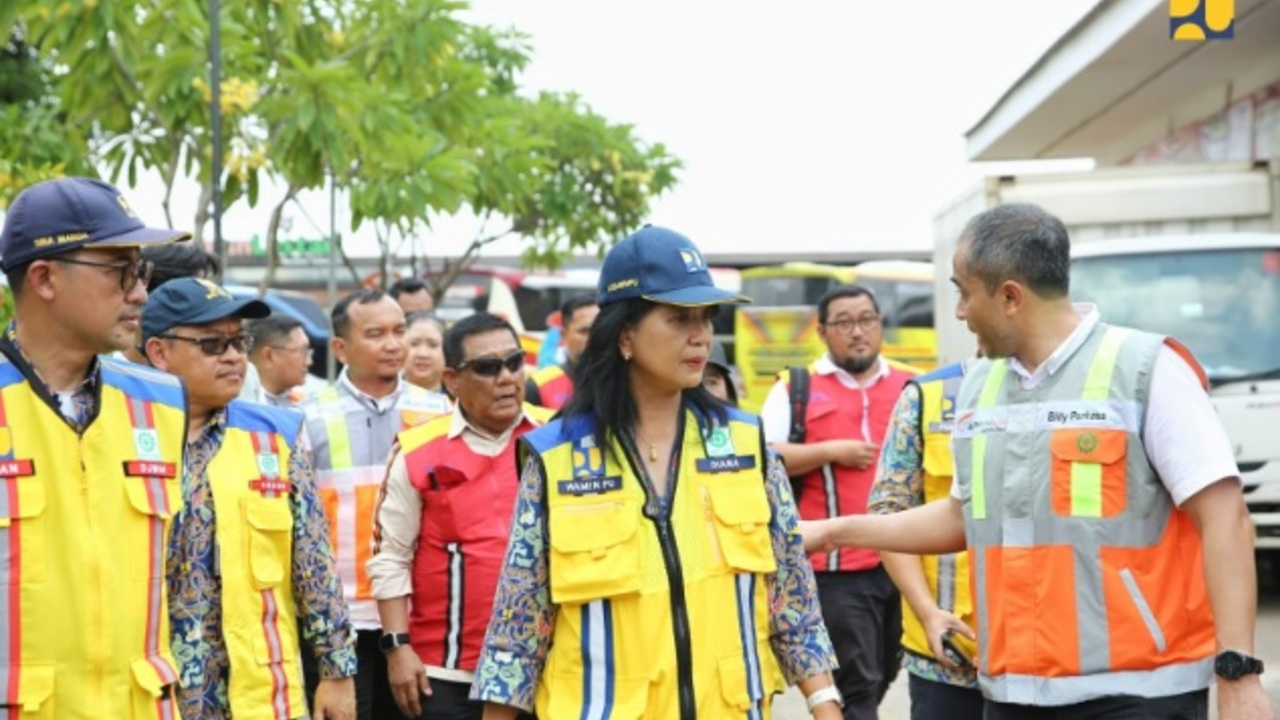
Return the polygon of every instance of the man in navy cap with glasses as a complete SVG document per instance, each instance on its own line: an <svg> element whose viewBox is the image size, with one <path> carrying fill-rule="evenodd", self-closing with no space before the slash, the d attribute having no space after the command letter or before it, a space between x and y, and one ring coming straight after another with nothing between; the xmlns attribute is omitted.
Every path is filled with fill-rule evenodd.
<svg viewBox="0 0 1280 720"><path fill-rule="evenodd" d="M188 239L188 233L144 226L116 187L91 178L63 178L28 187L7 210L0 239L0 263L14 296L15 319L0 336L0 716L174 718L172 694L178 676L169 647L168 611L162 573L172 517L182 504L179 477L187 410L179 381L159 372L100 357L131 344L139 326L150 266L140 260L141 247Z"/></svg>
<svg viewBox="0 0 1280 720"><path fill-rule="evenodd" d="M299 656L303 646L316 657L321 679L310 716L319 720L350 720L354 717L356 658L351 626L329 544L329 530L302 438L302 413L236 400L244 380L250 344L242 323L269 315L269 306L257 299L235 299L223 287L202 278L178 278L158 287L147 301L142 314L143 349L151 365L182 378L190 408L182 489L185 506L176 517L167 570L172 618L172 644L180 660L178 700L183 717L210 720L244 716L287 720L309 716Z"/></svg>

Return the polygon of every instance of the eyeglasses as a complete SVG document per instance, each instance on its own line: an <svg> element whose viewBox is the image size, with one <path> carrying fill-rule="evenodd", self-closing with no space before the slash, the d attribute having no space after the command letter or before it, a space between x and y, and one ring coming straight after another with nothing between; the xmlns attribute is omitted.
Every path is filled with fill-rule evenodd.
<svg viewBox="0 0 1280 720"><path fill-rule="evenodd" d="M128 293L140 282L145 286L150 280L153 270L153 262L139 259L125 264L113 263L102 263L66 257L53 257L53 261L69 264L111 269L120 273L119 285L123 292Z"/></svg>
<svg viewBox="0 0 1280 720"><path fill-rule="evenodd" d="M497 377L504 367L513 374L519 372L524 365L524 352L517 350L504 358L484 357L462 362L455 369L459 371L469 368L479 377Z"/></svg>
<svg viewBox="0 0 1280 720"><path fill-rule="evenodd" d="M855 319L851 318L841 318L837 320L824 323L826 327L835 329L839 334L851 334L855 326L859 328L864 332L870 332L877 328L881 323L881 317L878 315L864 315Z"/></svg>
<svg viewBox="0 0 1280 720"><path fill-rule="evenodd" d="M246 335L239 335L231 337L220 336L199 338L194 338L177 335L160 335L156 337L172 340L181 340L199 345L201 351L206 355L216 357L223 355L229 347L235 349L238 353L245 354L252 348L252 340Z"/></svg>
<svg viewBox="0 0 1280 720"><path fill-rule="evenodd" d="M307 359L313 359L314 351L312 347L308 346L294 347L272 345L267 347L283 352L296 353L304 354Z"/></svg>

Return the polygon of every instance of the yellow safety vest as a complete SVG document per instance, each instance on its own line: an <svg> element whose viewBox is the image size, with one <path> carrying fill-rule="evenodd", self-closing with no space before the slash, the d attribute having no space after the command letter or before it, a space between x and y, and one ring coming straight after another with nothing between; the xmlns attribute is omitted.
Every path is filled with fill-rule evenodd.
<svg viewBox="0 0 1280 720"><path fill-rule="evenodd" d="M922 439L922 460L924 499L926 503L949 497L954 469L951 448L951 431L955 418L955 402L963 376L963 366L957 363L914 380L921 393L920 427ZM972 628L975 622L970 584L970 565L967 553L920 556L922 567L933 598L939 607L953 613ZM903 647L911 652L934 658L923 626L904 597L903 604Z"/></svg>
<svg viewBox="0 0 1280 720"><path fill-rule="evenodd" d="M98 414L80 435L34 391L17 367L0 355L0 716L26 720L78 718L176 718L171 686L178 680L169 646L169 617L164 571L172 518L182 503L179 473L187 421L183 390L176 379L147 368L102 358L100 362ZM21 711L5 714L4 705Z"/></svg>
<svg viewBox="0 0 1280 720"><path fill-rule="evenodd" d="M583 418L559 419L523 437L521 447L540 456L546 481L550 593L557 612L550 652L536 692L536 714L543 720L595 718L770 717L772 694L786 687L768 641L770 630L766 576L777 569L768 528L772 512L765 490L763 441L756 417L732 410L728 427L706 425L691 411L686 411L678 468L668 492L669 520L645 517L646 492L616 440L610 453L601 451Z"/></svg>
<svg viewBox="0 0 1280 720"><path fill-rule="evenodd" d="M298 412L233 400L227 410L227 425L221 446L208 465L207 473L216 511L216 532L221 580L222 627L230 662L228 695L231 712L237 720L286 720L306 714L299 651L292 569L294 519L290 503L291 479L288 472L293 443L298 438L303 417Z"/></svg>

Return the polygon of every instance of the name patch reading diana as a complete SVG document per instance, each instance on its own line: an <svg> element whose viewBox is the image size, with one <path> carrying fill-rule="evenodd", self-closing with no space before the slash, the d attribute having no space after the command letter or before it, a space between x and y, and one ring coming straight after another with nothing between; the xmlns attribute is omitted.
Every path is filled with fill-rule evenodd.
<svg viewBox="0 0 1280 720"><path fill-rule="evenodd" d="M755 468L755 455L733 455L735 456L701 458L696 461L696 465L699 471L706 473L728 472Z"/></svg>
<svg viewBox="0 0 1280 720"><path fill-rule="evenodd" d="M563 495L572 495L576 496L602 493L620 490L622 486L622 479L619 475L610 477L587 477L558 481L557 486L559 493Z"/></svg>

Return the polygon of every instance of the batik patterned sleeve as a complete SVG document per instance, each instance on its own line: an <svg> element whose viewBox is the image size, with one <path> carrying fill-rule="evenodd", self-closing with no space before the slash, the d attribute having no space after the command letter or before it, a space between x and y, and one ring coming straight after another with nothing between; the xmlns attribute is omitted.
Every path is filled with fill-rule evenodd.
<svg viewBox="0 0 1280 720"><path fill-rule="evenodd" d="M546 516L543 498L544 479L538 459L531 457L524 467L506 555L495 598L493 610L471 691L472 699L513 706L532 712L535 691L546 659L557 609L550 601L546 531Z"/></svg>
<svg viewBox="0 0 1280 720"><path fill-rule="evenodd" d="M303 639L315 656L322 680L349 677L356 675L356 659L353 633L331 549L328 521L319 500L317 486L305 442L301 440L294 446L300 448L290 456L290 474L293 484L290 500L294 518L292 575L297 613Z"/></svg>
<svg viewBox="0 0 1280 720"><path fill-rule="evenodd" d="M829 672L836 666L836 658L822 617L812 568L803 548L803 540L798 528L798 515L789 480L780 458L770 451L767 463L766 494L773 510L770 525L770 533L778 570L767 578L770 609L770 644L788 682L792 684Z"/></svg>
<svg viewBox="0 0 1280 720"><path fill-rule="evenodd" d="M902 392L894 408L884 442L868 504L868 514L891 514L924 504L924 494L922 474L922 439L920 426L921 408L921 394L917 385L909 382Z"/></svg>

